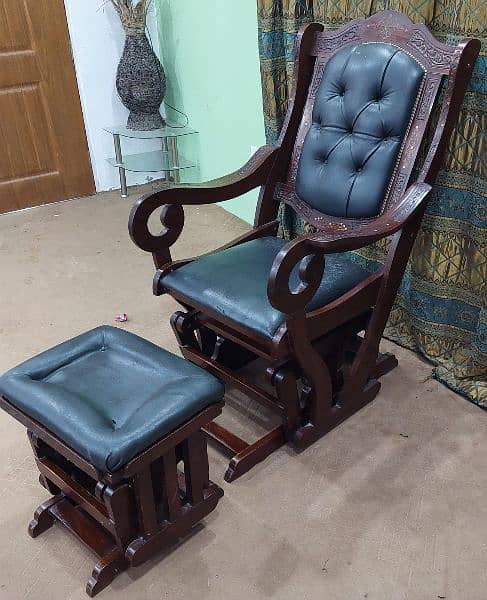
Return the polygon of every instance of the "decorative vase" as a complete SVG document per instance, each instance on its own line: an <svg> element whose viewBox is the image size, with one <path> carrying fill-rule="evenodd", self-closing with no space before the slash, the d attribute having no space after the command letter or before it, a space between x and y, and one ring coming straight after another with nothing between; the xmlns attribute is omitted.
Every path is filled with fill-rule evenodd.
<svg viewBox="0 0 487 600"><path fill-rule="evenodd" d="M123 53L117 70L116 87L123 104L130 112L127 123L127 128L137 130L151 130L163 127L165 122L160 113L160 107L166 91L166 80L163 68L158 58L155 54L144 32L137 32L131 33L127 32Z"/></svg>

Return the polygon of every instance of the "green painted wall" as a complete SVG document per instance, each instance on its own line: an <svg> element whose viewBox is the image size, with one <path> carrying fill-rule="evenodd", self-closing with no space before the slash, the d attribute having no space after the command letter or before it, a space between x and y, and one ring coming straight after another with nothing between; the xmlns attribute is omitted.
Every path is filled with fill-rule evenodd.
<svg viewBox="0 0 487 600"><path fill-rule="evenodd" d="M252 146L262 146L265 142L257 33L256 0L213 0L207 3L200 0L156 0L162 58L168 81L166 102L185 112L189 116L190 125L200 133L196 136L190 136L181 142L181 154L198 161L199 169L189 169L182 177L183 181L203 181L224 175L242 166L249 158ZM225 209L252 223L258 190L222 204ZM169 119L177 115L167 108Z"/></svg>

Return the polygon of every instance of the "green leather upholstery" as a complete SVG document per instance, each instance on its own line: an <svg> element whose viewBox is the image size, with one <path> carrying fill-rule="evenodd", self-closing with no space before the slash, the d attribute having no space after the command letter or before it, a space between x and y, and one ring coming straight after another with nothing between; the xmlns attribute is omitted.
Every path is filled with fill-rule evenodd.
<svg viewBox="0 0 487 600"><path fill-rule="evenodd" d="M409 123L424 75L423 68L407 53L388 43L364 43L340 49L327 63L314 102L311 125L303 144L296 181L296 192L303 201L314 209L329 215L358 218L376 216L380 211Z"/></svg>
<svg viewBox="0 0 487 600"><path fill-rule="evenodd" d="M211 404L222 400L224 392L223 385L215 378L196 366L131 333L108 326L101 326L55 347L17 366L0 378L0 394L18 408L42 424L101 471L115 472L136 455Z"/></svg>
<svg viewBox="0 0 487 600"><path fill-rule="evenodd" d="M163 278L162 285L165 289L181 294L187 299L189 304L196 302L207 310L209 314L225 316L232 321L268 338L272 338L274 334L285 319L285 315L271 306L268 299L267 284L272 264L276 255L287 241L273 237L263 237L198 259L170 273ZM326 257L326 265L321 285L307 308L311 310L321 307L336 299L370 275L347 258L346 254L334 254ZM291 279L291 287L296 288L299 280L297 272L293 272Z"/></svg>

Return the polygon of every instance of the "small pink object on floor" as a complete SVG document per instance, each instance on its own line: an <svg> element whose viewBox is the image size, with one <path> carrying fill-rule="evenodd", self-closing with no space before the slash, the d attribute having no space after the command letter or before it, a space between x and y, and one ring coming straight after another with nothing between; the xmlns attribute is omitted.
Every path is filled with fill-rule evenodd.
<svg viewBox="0 0 487 600"><path fill-rule="evenodd" d="M115 316L115 321L118 322L126 322L128 321L128 317L126 313L120 313Z"/></svg>

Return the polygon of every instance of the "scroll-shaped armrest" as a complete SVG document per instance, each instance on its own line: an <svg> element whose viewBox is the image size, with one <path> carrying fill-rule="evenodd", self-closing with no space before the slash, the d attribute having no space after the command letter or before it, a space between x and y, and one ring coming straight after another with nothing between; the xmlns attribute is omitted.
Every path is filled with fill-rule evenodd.
<svg viewBox="0 0 487 600"><path fill-rule="evenodd" d="M134 204L129 217L129 233L134 243L143 250L154 253L165 253L178 238L184 225L184 218L183 205L199 205L220 202L236 197L266 183L267 177L279 150L278 146L264 146L258 150L242 168L226 176L207 182L199 184L180 184L174 187L167 187L145 194ZM160 233L155 235L149 231L148 222L152 213L162 206L161 221L163 227Z"/></svg>
<svg viewBox="0 0 487 600"><path fill-rule="evenodd" d="M362 223L357 227L329 232L318 232L297 238L284 246L276 257L272 266L268 283L268 298L273 307L286 314L291 314L304 309L316 292L321 282L325 265L325 255L335 253L355 250L389 236L400 230L414 217L423 206L431 190L431 186L425 183L415 183L407 190L402 199L395 207L376 219ZM289 286L290 275L298 265L300 284L292 291Z"/></svg>

